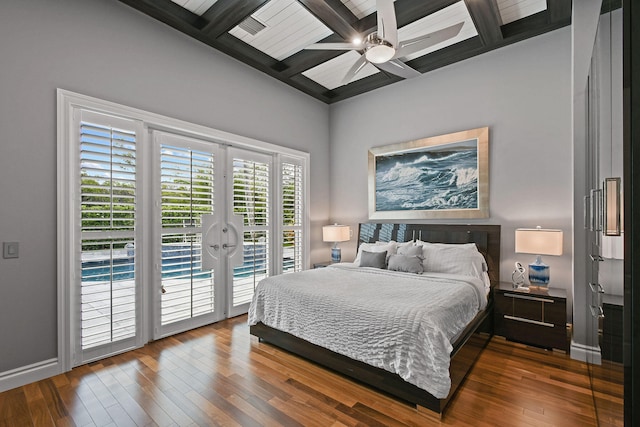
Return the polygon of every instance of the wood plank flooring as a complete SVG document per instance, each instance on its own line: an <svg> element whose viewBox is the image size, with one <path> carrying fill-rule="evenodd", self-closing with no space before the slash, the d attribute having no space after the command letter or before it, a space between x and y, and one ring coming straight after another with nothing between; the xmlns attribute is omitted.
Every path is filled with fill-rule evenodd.
<svg viewBox="0 0 640 427"><path fill-rule="evenodd" d="M414 408L264 343L249 335L245 315L154 342L141 349L76 368L67 373L0 394L0 426L213 426L417 426L440 425L503 426L596 426L596 418L586 365L570 359L566 354L533 349L494 337L480 357L440 422L426 417ZM600 385L600 393L621 405L621 385L604 381Z"/></svg>

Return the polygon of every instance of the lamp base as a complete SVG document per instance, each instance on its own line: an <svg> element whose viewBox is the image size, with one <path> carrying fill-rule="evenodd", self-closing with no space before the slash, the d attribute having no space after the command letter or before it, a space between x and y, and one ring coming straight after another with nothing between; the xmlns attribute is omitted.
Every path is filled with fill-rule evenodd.
<svg viewBox="0 0 640 427"><path fill-rule="evenodd" d="M341 249L338 247L333 247L331 251L331 259L332 263L339 263L341 260Z"/></svg>
<svg viewBox="0 0 640 427"><path fill-rule="evenodd" d="M550 275L550 270L548 265L542 262L541 257L537 256L536 262L529 264L529 281L531 285L544 287L548 286Z"/></svg>

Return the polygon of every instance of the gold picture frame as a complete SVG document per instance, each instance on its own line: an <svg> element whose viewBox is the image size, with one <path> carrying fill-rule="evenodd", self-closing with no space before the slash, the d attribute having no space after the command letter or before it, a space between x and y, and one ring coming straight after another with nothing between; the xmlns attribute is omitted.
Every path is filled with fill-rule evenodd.
<svg viewBox="0 0 640 427"><path fill-rule="evenodd" d="M370 220L464 218L489 218L489 127L469 130L378 147L370 148L368 155L368 172L369 216Z"/></svg>

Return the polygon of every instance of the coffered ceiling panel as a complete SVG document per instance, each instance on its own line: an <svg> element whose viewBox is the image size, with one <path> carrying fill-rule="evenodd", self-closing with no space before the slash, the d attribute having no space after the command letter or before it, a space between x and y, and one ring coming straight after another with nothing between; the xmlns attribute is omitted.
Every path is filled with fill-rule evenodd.
<svg viewBox="0 0 640 427"><path fill-rule="evenodd" d="M342 79L347 73L349 69L353 66L360 56L360 54L354 51L348 51L348 52L328 61L302 73L305 76L328 89L334 89L342 85ZM351 81L359 80L380 72L374 65L367 64Z"/></svg>
<svg viewBox="0 0 640 427"><path fill-rule="evenodd" d="M171 0L175 3L192 12L197 15L201 15L205 12L212 6L216 3L217 0Z"/></svg>
<svg viewBox="0 0 640 427"><path fill-rule="evenodd" d="M361 19L375 12L376 10L376 0L341 0L357 18Z"/></svg>
<svg viewBox="0 0 640 427"><path fill-rule="evenodd" d="M572 0L236 0L118 0L137 10L309 95L329 104L397 82L405 78L411 78L459 61L569 25L571 21ZM376 36L378 21L377 7L394 7L399 42ZM378 44L386 45L396 59L376 66L371 61L375 58L372 54ZM434 34L407 51L402 42L447 28L451 29ZM357 74L341 84L353 65L364 65ZM604 0L609 9L619 7L620 0ZM363 45L351 45L357 36L369 38ZM341 49L326 49L326 43L338 43ZM314 44L322 44L312 50Z"/></svg>
<svg viewBox="0 0 640 427"><path fill-rule="evenodd" d="M278 0L269 2L249 17L241 22L239 26L234 27L229 33L248 44L278 60L284 59L301 50L308 45L319 41L333 33L329 28L316 18L296 0ZM251 21L251 25L246 24Z"/></svg>
<svg viewBox="0 0 640 427"><path fill-rule="evenodd" d="M507 24L543 11L547 8L547 0L497 0L498 6L503 24Z"/></svg>
<svg viewBox="0 0 640 427"><path fill-rule="evenodd" d="M410 60L419 57L478 35L476 28L465 4L464 1L460 1L440 10L419 20L413 22L399 29L398 32L399 40L403 41L415 38L450 26L464 21L462 29L458 35L452 38L428 48L407 56L403 59Z"/></svg>

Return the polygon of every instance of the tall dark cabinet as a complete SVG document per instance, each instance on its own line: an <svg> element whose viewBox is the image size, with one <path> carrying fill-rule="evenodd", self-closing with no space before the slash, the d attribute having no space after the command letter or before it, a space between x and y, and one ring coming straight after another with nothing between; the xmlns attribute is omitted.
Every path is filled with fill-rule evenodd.
<svg viewBox="0 0 640 427"><path fill-rule="evenodd" d="M638 205L640 201L640 24L640 0L623 0L623 62L624 166L624 194L625 204L624 211L625 243L623 333L624 381L624 413L625 425L630 426L640 425L640 405L637 404L640 399L640 337L640 283L640 257L635 261L636 255L640 255L640 210Z"/></svg>

